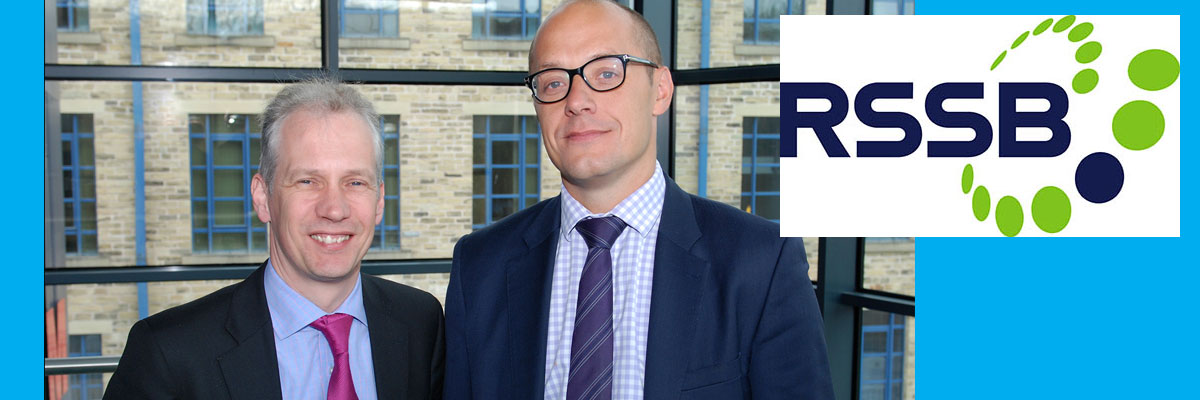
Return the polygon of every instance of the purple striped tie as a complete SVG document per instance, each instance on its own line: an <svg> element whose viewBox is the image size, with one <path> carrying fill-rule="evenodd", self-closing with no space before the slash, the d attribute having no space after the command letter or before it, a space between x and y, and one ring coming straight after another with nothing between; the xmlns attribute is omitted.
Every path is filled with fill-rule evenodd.
<svg viewBox="0 0 1200 400"><path fill-rule="evenodd" d="M353 383L349 362L348 346L350 329L353 319L351 315L339 313L322 316L309 325L323 333L330 345L334 360L334 365L331 375L327 395L327 400L358 400Z"/></svg>
<svg viewBox="0 0 1200 400"><path fill-rule="evenodd" d="M571 353L571 359L566 400L612 399L613 355L613 300L611 247L627 224L615 216L582 220L575 225L589 248L580 279Z"/></svg>

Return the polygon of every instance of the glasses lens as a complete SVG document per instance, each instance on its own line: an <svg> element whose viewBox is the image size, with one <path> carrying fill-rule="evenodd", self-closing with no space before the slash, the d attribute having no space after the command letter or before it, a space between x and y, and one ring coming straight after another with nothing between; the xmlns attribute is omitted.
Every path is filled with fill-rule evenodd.
<svg viewBox="0 0 1200 400"><path fill-rule="evenodd" d="M623 82L625 70L623 61L618 57L605 57L593 61L587 64L584 68L583 73L587 81L592 88L598 91L610 90L615 88Z"/></svg>
<svg viewBox="0 0 1200 400"><path fill-rule="evenodd" d="M560 70L548 70L540 73L534 76L532 80L533 90L536 98L544 102L551 102L556 101L566 96L570 84L569 75L566 71Z"/></svg>

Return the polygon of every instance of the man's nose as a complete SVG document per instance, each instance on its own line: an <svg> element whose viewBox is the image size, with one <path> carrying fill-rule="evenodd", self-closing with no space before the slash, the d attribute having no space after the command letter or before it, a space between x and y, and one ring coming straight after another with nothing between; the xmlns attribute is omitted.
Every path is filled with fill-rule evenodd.
<svg viewBox="0 0 1200 400"><path fill-rule="evenodd" d="M317 216L333 221L340 221L346 219L349 215L349 205L344 188L339 185L332 185L321 191L316 208Z"/></svg>
<svg viewBox="0 0 1200 400"><path fill-rule="evenodd" d="M564 100L566 112L571 115L576 115L590 112L594 112L595 104L592 97L595 93L591 87L585 81L583 75L579 75L571 78L573 79L571 88ZM578 82L574 81L577 77Z"/></svg>

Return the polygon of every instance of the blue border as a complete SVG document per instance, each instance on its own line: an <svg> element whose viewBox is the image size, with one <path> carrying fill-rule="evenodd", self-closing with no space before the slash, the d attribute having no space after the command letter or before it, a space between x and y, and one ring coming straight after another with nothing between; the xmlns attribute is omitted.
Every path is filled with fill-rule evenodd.
<svg viewBox="0 0 1200 400"><path fill-rule="evenodd" d="M1186 398L1195 396L1194 382L1200 351L1195 335L1198 296L1194 295L1200 277L1193 249L1199 248L1195 233L1195 213L1185 206L1195 203L1196 167L1196 140L1188 134L1196 116L1185 112L1181 121L1181 238L1115 238L1093 239L1038 238L971 239L924 238L916 240L920 321L917 393L921 399L1104 398ZM950 0L917 0L917 14L1011 14L1034 15L1103 14L1181 14L1181 53L1192 54L1194 43L1183 39L1195 32L1195 4L1183 1L1038 1L970 2ZM1184 90L1181 95L1181 110L1188 110L1196 92Z"/></svg>
<svg viewBox="0 0 1200 400"><path fill-rule="evenodd" d="M2 155L9 182L4 196L0 196L0 207L8 211L5 216L10 226L43 231L43 212L35 212L43 207L44 196L21 194L45 187L43 174L22 173L43 164L45 138L35 133L44 131L44 111L37 106L44 103L43 43L35 40L9 40L4 48L10 60L2 64L8 96L0 96L0 106L10 115L22 117L11 119L7 145L3 146ZM44 398L43 365L34 365L44 357L43 279L42 270L44 245L42 235L32 234L35 244L24 240L6 242L0 249L6 257L5 281L14 282L0 291L0 299L9 311L13 326L22 328L0 330L0 342L7 343L8 362L0 364L0 376L10 383L4 397L17 398ZM13 2L8 6L10 15L22 15L27 17L12 18L0 26L0 37L27 38L29 34L43 32L44 2Z"/></svg>

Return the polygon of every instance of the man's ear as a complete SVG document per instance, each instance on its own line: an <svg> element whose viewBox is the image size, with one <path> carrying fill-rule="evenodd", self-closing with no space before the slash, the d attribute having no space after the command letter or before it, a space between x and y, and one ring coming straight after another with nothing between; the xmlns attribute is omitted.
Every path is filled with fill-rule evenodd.
<svg viewBox="0 0 1200 400"><path fill-rule="evenodd" d="M261 174L255 174L252 180L251 187L253 206L260 221L264 223L269 223L271 219L268 201L267 184Z"/></svg>
<svg viewBox="0 0 1200 400"><path fill-rule="evenodd" d="M657 84L655 88L655 100L653 110L653 115L657 117L667 111L672 101L674 90L674 86L670 71L667 67L663 66L658 68L655 72Z"/></svg>

